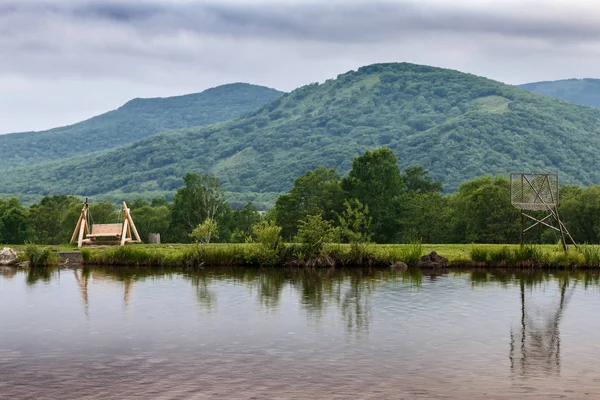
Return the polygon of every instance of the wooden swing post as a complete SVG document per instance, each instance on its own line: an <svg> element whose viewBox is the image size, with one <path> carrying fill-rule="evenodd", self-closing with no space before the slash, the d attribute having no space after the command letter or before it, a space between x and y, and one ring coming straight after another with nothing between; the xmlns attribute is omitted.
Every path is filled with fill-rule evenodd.
<svg viewBox="0 0 600 400"><path fill-rule="evenodd" d="M88 203L86 199L83 207L77 224L71 239L70 243L74 243L77 238L78 247L82 247L84 238L84 235L89 233L89 230L87 222Z"/></svg>

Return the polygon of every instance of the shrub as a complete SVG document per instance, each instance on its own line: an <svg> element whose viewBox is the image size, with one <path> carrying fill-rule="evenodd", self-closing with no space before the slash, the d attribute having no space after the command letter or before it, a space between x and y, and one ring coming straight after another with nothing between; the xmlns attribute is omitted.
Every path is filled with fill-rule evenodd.
<svg viewBox="0 0 600 400"><path fill-rule="evenodd" d="M198 243L202 243L206 244L210 243L211 239L218 237L218 226L216 221L206 217L206 220L195 228L194 229L189 236L194 239Z"/></svg>
<svg viewBox="0 0 600 400"><path fill-rule="evenodd" d="M489 258L491 262L496 263L506 262L507 263L512 259L512 255L511 250L506 246L505 246L498 248L494 249L489 252Z"/></svg>
<svg viewBox="0 0 600 400"><path fill-rule="evenodd" d="M364 205L358 200L355 199L350 202L346 200L344 204L345 208L341 215L338 216L341 238L351 244L360 243L369 243L371 236L370 230L372 219L369 215L369 210L368 206Z"/></svg>
<svg viewBox="0 0 600 400"><path fill-rule="evenodd" d="M260 264L265 265L274 265L278 263L280 258L281 249L284 245L281 235L282 228L273 221L262 221L252 226L252 232L251 236L247 241L259 244L257 257Z"/></svg>
<svg viewBox="0 0 600 400"><path fill-rule="evenodd" d="M326 243L335 241L336 230L332 225L330 221L323 220L321 214L309 215L299 222L298 233L295 240L300 246L297 256L302 259L313 258L321 254L324 246Z"/></svg>
<svg viewBox="0 0 600 400"><path fill-rule="evenodd" d="M32 245L27 245L24 250L26 256L29 263L30 268L35 268L46 267L50 265L57 264L58 260L57 254L51 249L47 247L43 247Z"/></svg>

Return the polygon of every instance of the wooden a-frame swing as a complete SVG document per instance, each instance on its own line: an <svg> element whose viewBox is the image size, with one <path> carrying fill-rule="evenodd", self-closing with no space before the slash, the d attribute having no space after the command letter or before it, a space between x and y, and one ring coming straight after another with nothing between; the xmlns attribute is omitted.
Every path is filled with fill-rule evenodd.
<svg viewBox="0 0 600 400"><path fill-rule="evenodd" d="M123 212L123 222L114 224L92 224L90 233L88 218L88 203L86 199L77 224L71 239L71 243L77 241L78 247L89 245L117 245L122 246L128 244L142 242L140 238L132 218L130 214L130 210L124 201L122 202ZM106 240L106 238L113 238L116 240ZM99 240L101 238L104 240Z"/></svg>

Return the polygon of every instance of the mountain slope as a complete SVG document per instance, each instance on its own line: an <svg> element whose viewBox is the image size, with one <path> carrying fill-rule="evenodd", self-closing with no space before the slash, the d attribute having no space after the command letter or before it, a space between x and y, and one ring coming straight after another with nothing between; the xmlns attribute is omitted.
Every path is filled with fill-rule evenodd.
<svg viewBox="0 0 600 400"><path fill-rule="evenodd" d="M11 149L0 156L0 170L52 160L67 158L80 154L84 154L133 142L161 131L210 124L232 119L254 110L279 96L283 93L269 88L242 83L236 83L209 89L200 93L164 98L134 99L117 109L76 124L46 131L0 135L0 148Z"/></svg>
<svg viewBox="0 0 600 400"><path fill-rule="evenodd" d="M232 201L272 202L277 194L288 190L297 176L318 166L335 167L342 174L349 170L353 158L371 147L386 146L395 151L402 167L419 164L424 166L443 182L447 191L454 191L463 180L486 174L506 173L512 171L544 171L561 173L561 181L588 185L600 182L600 111L553 99L484 78L449 70L410 64L377 64L351 71L325 83L308 85L280 97L258 110L238 120L205 127L190 128L153 136L123 147L83 157L48 164L36 170L19 170L15 177L0 177L2 192L26 196L55 193L68 193L114 199L170 194L178 187L185 172L210 172L220 178Z"/></svg>
<svg viewBox="0 0 600 400"><path fill-rule="evenodd" d="M566 100L577 104L600 108L600 79L570 79L564 80L540 82L530 83L518 86L529 91L559 99Z"/></svg>

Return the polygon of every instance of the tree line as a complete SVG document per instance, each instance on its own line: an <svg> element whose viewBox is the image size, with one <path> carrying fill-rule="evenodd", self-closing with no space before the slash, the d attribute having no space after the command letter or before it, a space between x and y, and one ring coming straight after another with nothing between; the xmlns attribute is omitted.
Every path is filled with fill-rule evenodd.
<svg viewBox="0 0 600 400"><path fill-rule="evenodd" d="M188 243L193 241L244 242L252 239L253 227L262 222L267 227L277 227L285 241L308 240L305 236L320 230L321 238L345 242L406 243L413 241L428 243L518 243L520 239L520 212L510 205L509 179L505 176L484 176L462 183L456 193L444 195L442 183L432 178L427 170L420 166L409 167L401 171L394 153L386 148L378 148L354 159L349 173L343 178L333 169L317 168L297 178L289 192L278 197L273 208L266 212L260 212L251 203L234 210L225 199L219 180L213 176L188 173L184 178L184 186L177 190L173 202L158 198L150 202L138 199L128 204L140 235L145 241L151 232L161 233L163 242ZM0 242L18 244L27 242L43 244L61 244L69 241L82 207L82 200L72 196L57 195L45 197L37 204L26 207L16 198L0 199ZM577 242L600 243L600 186L583 187L563 186L560 190L559 214ZM120 208L108 202L90 204L90 223L120 223ZM552 230L535 230L526 234L525 242L554 243L559 239Z"/></svg>

